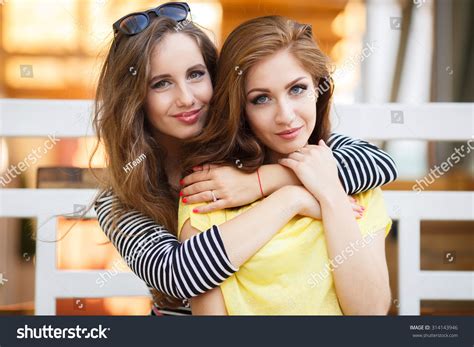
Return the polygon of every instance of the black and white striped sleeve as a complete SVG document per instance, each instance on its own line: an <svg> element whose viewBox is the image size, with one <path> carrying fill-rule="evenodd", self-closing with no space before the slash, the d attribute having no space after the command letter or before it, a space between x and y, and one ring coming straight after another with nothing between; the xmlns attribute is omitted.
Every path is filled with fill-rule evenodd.
<svg viewBox="0 0 474 347"><path fill-rule="evenodd" d="M348 137L340 134L332 133L327 142L328 146L332 149L335 158L338 164L339 177L346 192L351 195L381 186L395 180L398 174L396 165L392 158L385 152L374 145L365 141Z"/></svg>
<svg viewBox="0 0 474 347"><path fill-rule="evenodd" d="M157 224L150 218L137 211L126 208L122 205L117 197L110 190L102 192L96 200L94 207L98 217L99 224L109 239L114 245L132 271L150 287L168 295L180 299L187 299L201 294L217 286L239 269L232 265L226 253L218 226L213 226L208 230L193 237L181 243L177 238L163 227ZM112 229L112 222L115 218L116 227Z"/></svg>

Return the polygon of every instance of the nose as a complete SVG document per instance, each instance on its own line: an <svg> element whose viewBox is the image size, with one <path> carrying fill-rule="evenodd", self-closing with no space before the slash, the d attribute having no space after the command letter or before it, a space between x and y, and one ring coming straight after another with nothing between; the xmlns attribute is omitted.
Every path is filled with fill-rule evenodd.
<svg viewBox="0 0 474 347"><path fill-rule="evenodd" d="M285 124L283 125L291 124L292 122L296 117L296 115L293 108L288 100L285 99L278 102L278 108L277 113L275 118L275 122L278 124Z"/></svg>
<svg viewBox="0 0 474 347"><path fill-rule="evenodd" d="M180 85L178 89L178 94L176 99L176 103L178 107L184 108L192 106L195 102L195 98L193 93L191 89L186 85Z"/></svg>

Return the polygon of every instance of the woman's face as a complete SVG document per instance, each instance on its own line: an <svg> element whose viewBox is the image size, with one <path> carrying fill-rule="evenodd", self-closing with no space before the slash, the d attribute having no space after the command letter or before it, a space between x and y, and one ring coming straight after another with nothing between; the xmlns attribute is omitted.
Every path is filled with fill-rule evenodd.
<svg viewBox="0 0 474 347"><path fill-rule="evenodd" d="M254 134L276 155L283 155L288 154L306 145L316 123L316 104L314 97L314 84L311 76L289 52L282 50L260 61L249 69L245 86L246 102L245 110L248 121Z"/></svg>
<svg viewBox="0 0 474 347"><path fill-rule="evenodd" d="M167 35L154 47L150 61L151 73L148 83L148 88L146 102L146 110L148 118L160 135L177 139L187 139L196 135L201 131L207 115L209 103L213 92L211 80L199 47L193 39L183 33L172 33Z"/></svg>

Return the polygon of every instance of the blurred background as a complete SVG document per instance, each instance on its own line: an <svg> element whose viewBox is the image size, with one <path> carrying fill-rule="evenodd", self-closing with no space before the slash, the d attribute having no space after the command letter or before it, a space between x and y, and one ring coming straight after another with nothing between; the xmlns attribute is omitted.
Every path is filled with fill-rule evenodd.
<svg viewBox="0 0 474 347"><path fill-rule="evenodd" d="M193 20L205 28L218 47L239 23L258 16L278 14L312 25L314 34L320 46L334 61L335 105L359 103L375 104L393 102L412 104L432 102L474 102L474 2L470 0L405 0L309 0L205 0L189 2ZM112 23L125 14L158 6L161 1L87 0L0 0L0 97L14 99L92 99L102 60L113 38ZM94 188L94 182L86 170L95 138L70 139L63 138L20 175L6 178L5 173L11 164L20 162L35 148L46 145L47 138L9 137L0 139L0 189L17 188ZM35 240L31 237L36 224L34 219L0 218L0 315L34 314L35 270ZM422 221L420 270L474 271L473 221ZM130 270L120 265L120 257L101 231L96 220L88 219L79 222L66 237L57 243L56 265L61 270L107 269L111 272ZM431 167L442 162L464 143L397 140L376 143L395 157L399 170L399 179L384 188L388 190L409 190L428 175ZM148 315L151 303L149 297L115 297L111 298L60 298L56 300L56 314L61 315ZM474 163L472 155L466 155L443 175L427 185L426 190L474 191ZM474 314L473 301L440 301L421 301L421 315ZM390 315L398 313L398 289L397 264L398 260L397 227L396 222L387 242L387 257L389 262L393 300ZM58 218L58 236L75 221L67 218ZM92 162L94 168L104 167L103 155L100 150Z"/></svg>

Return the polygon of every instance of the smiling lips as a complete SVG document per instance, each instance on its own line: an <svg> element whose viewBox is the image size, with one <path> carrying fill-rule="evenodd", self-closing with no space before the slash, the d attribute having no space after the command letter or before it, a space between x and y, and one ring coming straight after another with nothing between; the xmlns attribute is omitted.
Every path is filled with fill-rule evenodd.
<svg viewBox="0 0 474 347"><path fill-rule="evenodd" d="M284 139L289 140L291 140L297 137L303 127L304 126L299 126L301 127L294 128L287 130L281 132L276 134L277 135Z"/></svg>
<svg viewBox="0 0 474 347"><path fill-rule="evenodd" d="M198 120L201 114L202 106L201 108L187 112L185 112L173 115L173 117L186 124L189 125L195 124Z"/></svg>

